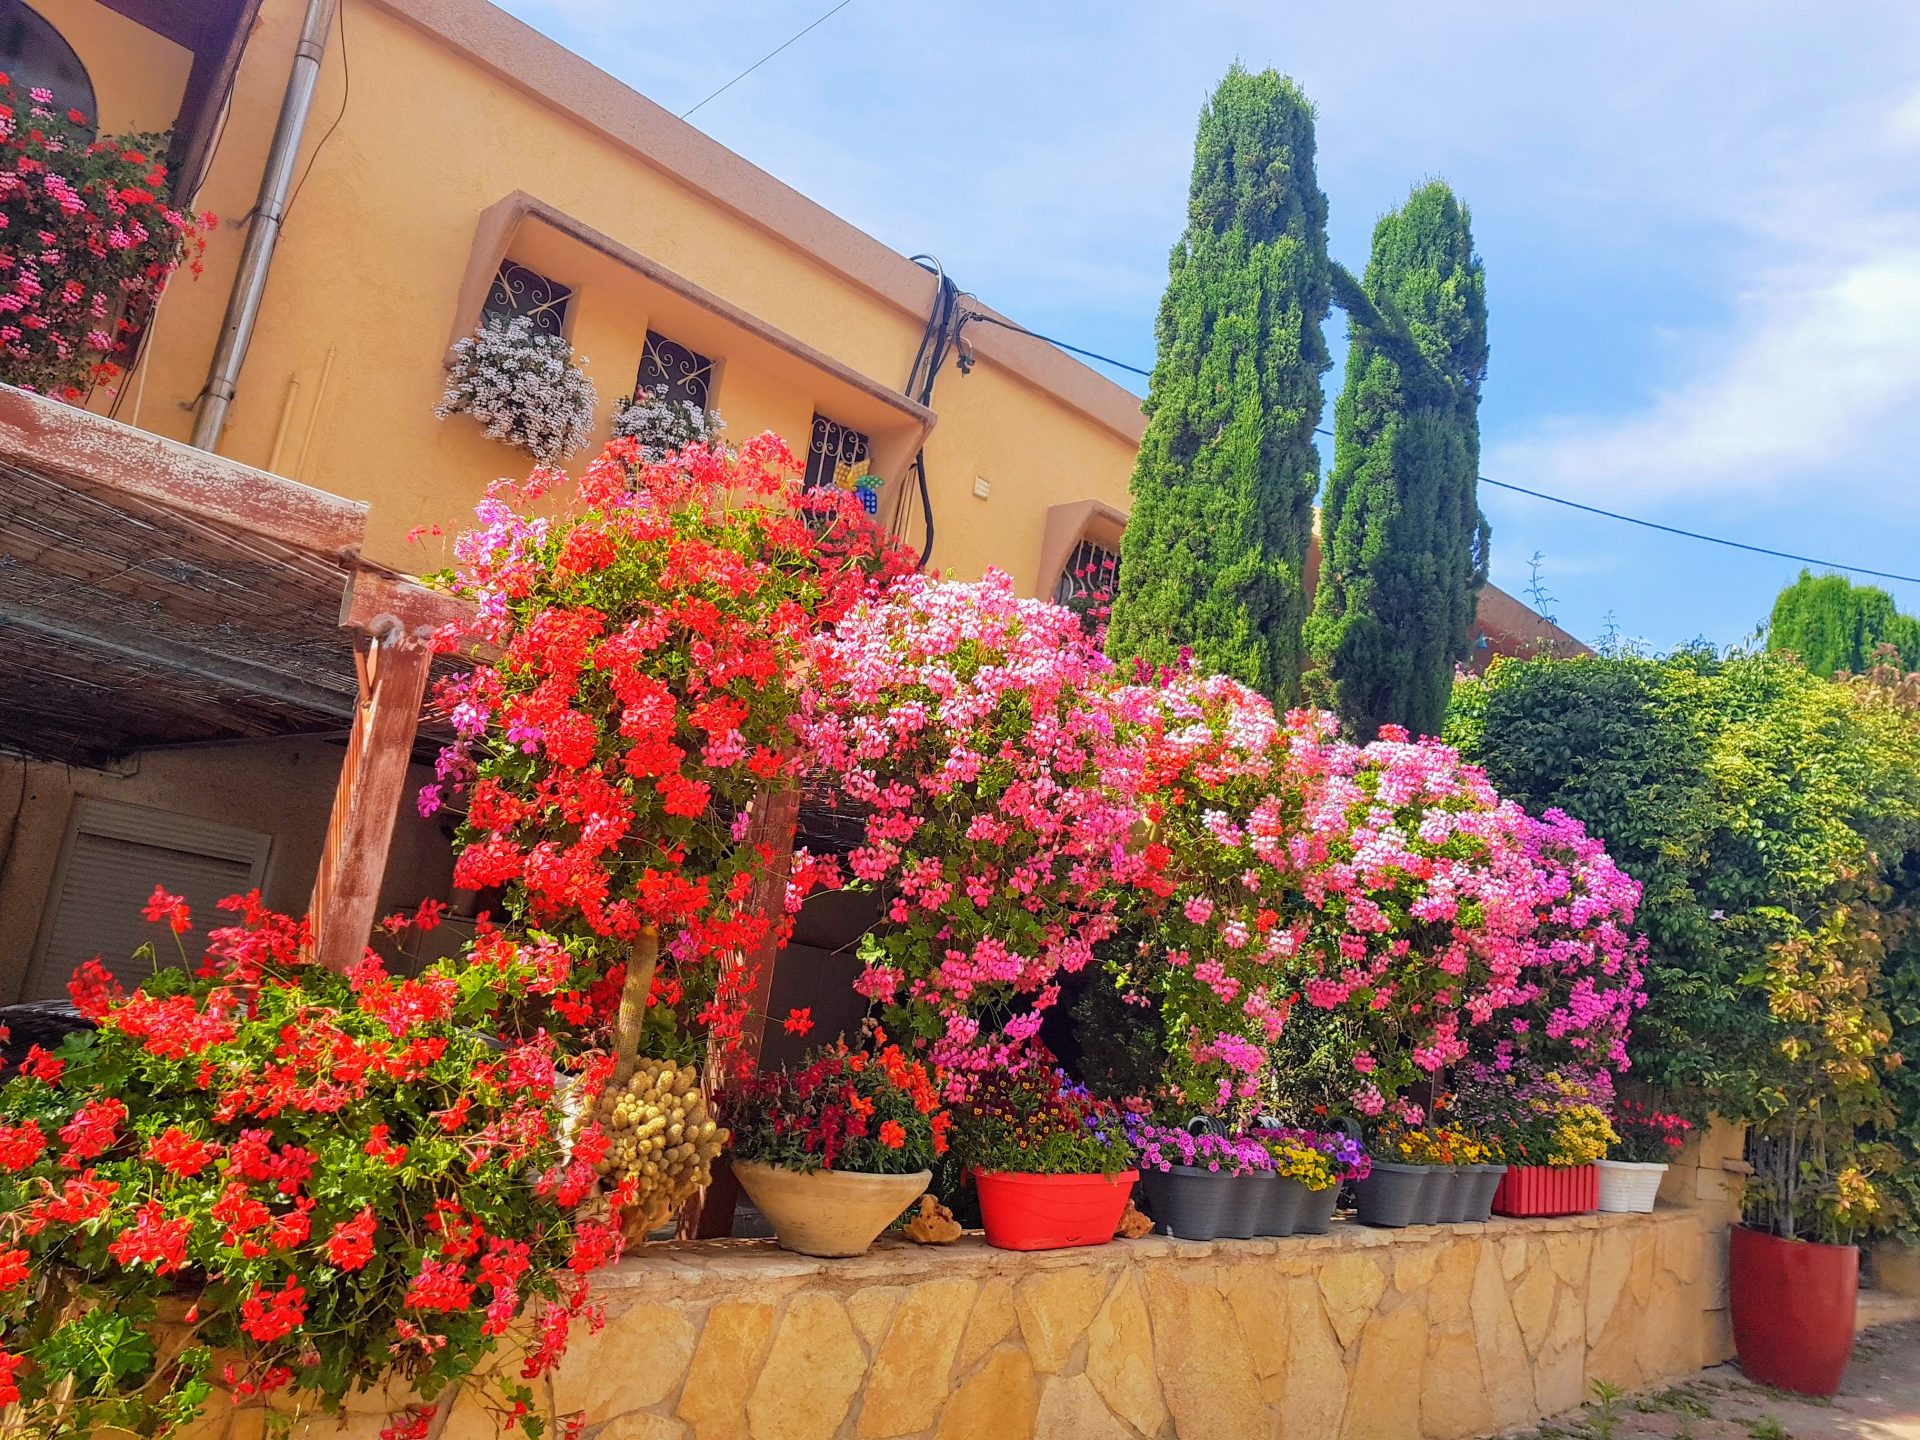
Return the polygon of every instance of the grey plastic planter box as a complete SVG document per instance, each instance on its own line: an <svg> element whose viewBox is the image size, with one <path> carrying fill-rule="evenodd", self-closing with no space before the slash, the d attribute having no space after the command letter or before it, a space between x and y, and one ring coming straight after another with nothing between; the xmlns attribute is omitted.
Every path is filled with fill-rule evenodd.
<svg viewBox="0 0 1920 1440"><path fill-rule="evenodd" d="M1330 1228L1341 1187L1337 1183L1319 1191L1305 1191L1301 1201L1299 1213L1294 1233L1304 1235L1326 1234Z"/></svg>
<svg viewBox="0 0 1920 1440"><path fill-rule="evenodd" d="M1270 1183L1263 1187L1264 1200L1257 1234L1268 1237L1286 1237L1297 1233L1303 1207L1308 1197L1307 1189L1297 1179L1268 1177Z"/></svg>
<svg viewBox="0 0 1920 1440"><path fill-rule="evenodd" d="M1451 1219L1454 1193L1459 1177L1458 1168L1453 1166L1429 1166L1427 1183L1422 1193L1421 1205L1414 1224L1439 1224Z"/></svg>
<svg viewBox="0 0 1920 1440"><path fill-rule="evenodd" d="M1250 1239L1262 1233L1261 1228L1272 1202L1270 1197L1275 1178L1269 1171L1224 1177L1232 1196L1221 1238Z"/></svg>
<svg viewBox="0 0 1920 1440"><path fill-rule="evenodd" d="M1187 1240L1208 1240L1251 1237L1255 1217L1254 1198L1239 1178L1198 1167L1176 1166L1166 1171L1144 1169L1140 1179L1156 1232Z"/></svg>
<svg viewBox="0 0 1920 1440"><path fill-rule="evenodd" d="M1355 1184L1356 1217L1362 1224L1390 1228L1398 1228L1421 1222L1425 1207L1425 1194L1430 1180L1431 1168L1376 1161L1368 1177Z"/></svg>
<svg viewBox="0 0 1920 1440"><path fill-rule="evenodd" d="M1460 1218L1469 1222L1485 1222L1490 1220L1492 1200L1508 1167L1504 1164L1482 1164L1462 1168L1461 1184L1469 1197L1466 1213Z"/></svg>
<svg viewBox="0 0 1920 1440"><path fill-rule="evenodd" d="M1438 1220L1442 1223L1460 1223L1472 1220L1478 1185L1478 1166L1460 1165L1450 1168L1454 1171L1446 1193L1446 1200Z"/></svg>

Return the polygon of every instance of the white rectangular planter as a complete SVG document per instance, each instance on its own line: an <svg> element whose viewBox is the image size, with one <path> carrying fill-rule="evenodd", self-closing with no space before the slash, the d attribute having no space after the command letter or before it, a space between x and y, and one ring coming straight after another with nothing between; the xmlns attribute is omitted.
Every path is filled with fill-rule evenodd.
<svg viewBox="0 0 1920 1440"><path fill-rule="evenodd" d="M1611 1213L1652 1213L1662 1177L1668 1168L1666 1163L1632 1162L1601 1160L1596 1163L1599 1175L1599 1211Z"/></svg>

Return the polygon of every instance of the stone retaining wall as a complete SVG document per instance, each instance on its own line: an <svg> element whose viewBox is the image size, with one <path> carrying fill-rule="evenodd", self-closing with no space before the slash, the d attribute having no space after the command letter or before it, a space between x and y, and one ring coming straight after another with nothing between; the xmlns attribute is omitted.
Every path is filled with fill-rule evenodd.
<svg viewBox="0 0 1920 1440"><path fill-rule="evenodd" d="M558 1411L585 1409L590 1440L1196 1440L1362 1440L1367 1437L1443 1440L1480 1435L1579 1405L1597 1378L1631 1388L1689 1375L1717 1355L1716 1286L1707 1266L1709 1217L1696 1210L1663 1209L1650 1216L1598 1216L1380 1231L1340 1222L1327 1237L1200 1244L1157 1238L1030 1256L991 1250L975 1237L935 1250L889 1240L861 1259L815 1262L752 1240L657 1248L623 1262L597 1282L609 1314L605 1330L578 1337L553 1387ZM442 1440L484 1440L493 1424L470 1400L456 1404ZM239 1411L195 1430L192 1440L252 1440L261 1416ZM339 1432L327 1421L302 1428L301 1440L374 1440L382 1422L367 1413Z"/></svg>

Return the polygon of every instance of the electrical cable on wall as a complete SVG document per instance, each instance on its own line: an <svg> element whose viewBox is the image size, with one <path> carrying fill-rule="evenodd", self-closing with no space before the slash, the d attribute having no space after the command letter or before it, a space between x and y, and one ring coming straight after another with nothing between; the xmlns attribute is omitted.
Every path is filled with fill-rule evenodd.
<svg viewBox="0 0 1920 1440"><path fill-rule="evenodd" d="M958 340L967 315L960 303L963 296L935 257L920 254L912 260L935 276L937 284L934 304L915 355L904 393L922 406L930 406L936 379ZM923 446L916 453L913 464L925 528L925 538L916 568L924 571L933 551L935 527Z"/></svg>

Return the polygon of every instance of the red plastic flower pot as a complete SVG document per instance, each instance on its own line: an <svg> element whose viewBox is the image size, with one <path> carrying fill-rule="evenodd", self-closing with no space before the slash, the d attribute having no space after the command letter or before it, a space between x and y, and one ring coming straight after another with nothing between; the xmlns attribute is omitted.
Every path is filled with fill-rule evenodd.
<svg viewBox="0 0 1920 1440"><path fill-rule="evenodd" d="M1513 1166L1508 1168L1495 1193L1491 1208L1493 1213L1513 1217L1544 1217L1591 1213L1597 1208L1599 1175L1595 1165L1569 1167L1537 1166Z"/></svg>
<svg viewBox="0 0 1920 1440"><path fill-rule="evenodd" d="M1118 1227L1138 1172L1129 1170L1112 1175L1054 1175L974 1171L986 1239L991 1246L1012 1250L1040 1250L1104 1244L1111 1240Z"/></svg>
<svg viewBox="0 0 1920 1440"><path fill-rule="evenodd" d="M1741 1225L1732 1231L1730 1262L1731 1316L1739 1367L1754 1382L1809 1396L1829 1397L1837 1392L1853 1349L1859 1266L1859 1248L1779 1238Z"/></svg>

